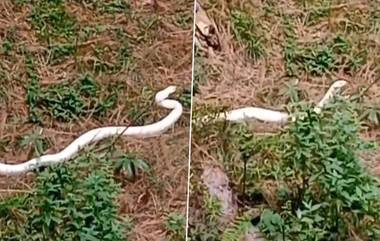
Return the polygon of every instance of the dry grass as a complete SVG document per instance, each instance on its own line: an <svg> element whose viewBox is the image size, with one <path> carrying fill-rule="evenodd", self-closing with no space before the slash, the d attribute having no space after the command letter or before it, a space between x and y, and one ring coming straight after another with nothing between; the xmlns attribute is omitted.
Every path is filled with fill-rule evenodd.
<svg viewBox="0 0 380 241"><path fill-rule="evenodd" d="M378 39L380 39L379 1L325 1L321 0L311 1L256 1L226 1L222 0L212 1L199 1L217 26L221 50L201 52L195 57L195 75L198 82L198 92L193 99L195 115L206 108L214 109L222 106L227 109L251 106L258 106L281 110L289 100L285 93L287 85L296 83L302 94L302 98L315 103L319 101L330 84L337 79L345 79L350 83L346 93L353 94L377 81L380 77L380 45ZM204 203L205 191L200 178L204 168L211 163L219 165L225 161L235 163L239 161L238 153L223 153L223 146L226 142L219 130L226 130L225 126L198 131L193 129L192 146L190 212L190 224L204 223L205 213ZM351 44L348 52L333 55L334 66L318 74L299 68L300 64L305 64L304 59L297 62L296 70L292 73L286 68L289 60L285 58L285 50L290 42L303 51L310 47L329 48L329 44L336 36L341 36ZM250 56L248 43L237 36L235 32L239 26L233 24L236 12L247 14L255 26L250 30L250 38L259 42L255 57ZM363 111L369 106L380 106L380 83L378 82L371 86L364 98ZM365 120L369 127L362 135L380 143L380 126ZM258 133L270 132L278 128L255 122L251 128ZM367 158L369 166L380 166L380 151ZM363 61L353 68L352 61L363 55ZM374 172L380 175L375 167Z"/></svg>
<svg viewBox="0 0 380 241"><path fill-rule="evenodd" d="M104 5L97 8L91 5L86 6L79 1L72 0L64 2L64 10L75 22L74 34L69 38L53 37L48 41L38 33L30 16L38 7L36 2L7 0L0 3L0 39L3 44L0 53L0 153L2 160L8 163L18 163L35 156L33 144L20 147L21 137L37 132L46 143L43 153L52 153L60 150L86 130L97 127L111 125L129 125L155 122L168 112L153 105L152 94L172 84L180 87L175 98L179 98L190 88L191 78L191 66L193 2L184 0L162 1L118 1L125 3L126 11L107 7L112 1L98 1ZM132 234L132 240L163 240L165 236L164 220L169 212L179 212L185 215L187 181L189 108L185 108L185 113L174 129L161 137L147 140L138 140L124 139L117 142L117 148L125 152L138 153L152 164L154 176L144 175L138 178L135 183L128 183L125 187L120 199L122 213L130 215L136 225ZM28 86L31 82L26 63L29 55L33 59L35 72L38 76L41 87L46 89L52 86L66 82L76 84L79 76L88 73L94 77L101 88L107 90L115 85L119 91L116 105L109 109L104 116L96 116L93 109L75 119L68 122L62 122L50 116L43 116L41 123L31 123L26 98ZM0 195L4 196L14 189L28 190L33 181L33 177L16 178L10 182L8 178L2 177L0 181ZM74 46L75 52L53 58L52 46L63 44ZM128 48L128 53L120 58L122 47ZM135 113L130 110L142 110L142 113ZM148 95L141 94L148 89Z"/></svg>

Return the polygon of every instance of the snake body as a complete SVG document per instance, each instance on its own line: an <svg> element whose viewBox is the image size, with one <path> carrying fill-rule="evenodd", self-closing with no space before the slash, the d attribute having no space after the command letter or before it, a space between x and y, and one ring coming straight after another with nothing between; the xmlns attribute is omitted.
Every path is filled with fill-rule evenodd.
<svg viewBox="0 0 380 241"><path fill-rule="evenodd" d="M64 149L57 153L44 155L30 160L20 164L6 164L0 163L0 174L7 175L16 175L34 170L36 167L45 166L66 161L70 159L81 150L90 144L108 138L121 135L124 136L139 137L141 138L157 136L168 130L180 117L183 111L182 105L178 101L174 100L168 99L169 95L175 92L176 87L170 86L156 94L155 101L159 106L172 110L165 118L155 123L143 126L112 126L93 129L80 136L76 139Z"/></svg>
<svg viewBox="0 0 380 241"><path fill-rule="evenodd" d="M176 87L170 86L156 94L155 101L159 106L172 110L165 118L155 123L143 126L114 126L98 128L89 131L80 136L76 139L64 149L57 153L44 155L30 160L20 164L6 164L0 163L0 174L7 175L15 175L31 171L40 166L47 166L52 164L59 163L69 160L81 150L90 144L108 138L119 135L143 138L157 136L168 130L180 117L183 111L183 107L178 101L174 100L168 99L169 95L175 92ZM257 120L265 122L281 123L285 123L293 119L289 113L257 107L246 107L226 112L220 113L215 116L205 116L201 118L200 122L209 121L220 121L241 122L251 120ZM333 97L336 96L347 83L345 80L338 80L332 84L324 96L314 109L315 112L320 113L323 107L330 102Z"/></svg>
<svg viewBox="0 0 380 241"><path fill-rule="evenodd" d="M246 107L242 108L216 114L218 115L210 115L204 116L194 122L199 123L211 123L220 121L239 122L249 121L254 120L258 120L264 122L270 122L279 124L288 122L290 120L295 120L291 114L285 112L272 110L258 107ZM320 113L325 105L329 103L336 96L340 93L342 89L347 83L345 80L337 80L331 85L324 96L316 106L313 110L317 113Z"/></svg>

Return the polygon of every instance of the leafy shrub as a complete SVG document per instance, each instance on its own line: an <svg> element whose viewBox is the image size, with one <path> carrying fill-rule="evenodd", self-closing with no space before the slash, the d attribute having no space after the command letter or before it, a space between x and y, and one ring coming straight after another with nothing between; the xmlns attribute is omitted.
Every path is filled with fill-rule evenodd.
<svg viewBox="0 0 380 241"><path fill-rule="evenodd" d="M1 240L63 240L68 241L73 240L100 240L119 241L124 240L124 224L117 215L118 209L115 203L115 199L120 190L119 185L114 182L112 176L113 171L110 167L109 162L105 158L100 159L91 155L77 158L74 162L50 167L38 174L34 190L28 195L21 197L17 197L0 202L1 226Z"/></svg>
<svg viewBox="0 0 380 241"><path fill-rule="evenodd" d="M175 213L171 213L167 216L165 225L167 230L170 234L172 240L178 240L184 241L185 239L186 218L183 214L182 214L173 212Z"/></svg>
<svg viewBox="0 0 380 241"><path fill-rule="evenodd" d="M318 115L309 107L303 104L296 104L292 106L297 114L297 120L289 125L285 132L276 137L277 141L273 146L272 166L261 169L268 174L261 176L258 186L265 187L264 183L269 181L275 183L273 194L275 201L262 213L260 227L270 240L293 240L298 241L321 240L347 240L353 237L359 237L363 240L377 240L380 236L380 207L378 182L368 174L362 166L362 160L358 157L358 153L374 147L370 143L366 143L359 138L360 124L352 106L348 103L339 101L324 111L322 115ZM247 172L253 172L250 168Z"/></svg>

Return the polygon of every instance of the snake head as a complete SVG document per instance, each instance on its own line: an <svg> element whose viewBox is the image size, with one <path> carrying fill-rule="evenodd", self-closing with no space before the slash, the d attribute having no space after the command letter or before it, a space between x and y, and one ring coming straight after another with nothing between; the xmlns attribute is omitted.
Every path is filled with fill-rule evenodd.
<svg viewBox="0 0 380 241"><path fill-rule="evenodd" d="M168 98L170 94L174 93L176 90L176 86L170 86L168 87L163 90L158 92L155 97L155 101L158 103Z"/></svg>
<svg viewBox="0 0 380 241"><path fill-rule="evenodd" d="M348 82L344 80L339 80L335 81L331 86L330 89L335 93L339 92L345 85L347 85Z"/></svg>

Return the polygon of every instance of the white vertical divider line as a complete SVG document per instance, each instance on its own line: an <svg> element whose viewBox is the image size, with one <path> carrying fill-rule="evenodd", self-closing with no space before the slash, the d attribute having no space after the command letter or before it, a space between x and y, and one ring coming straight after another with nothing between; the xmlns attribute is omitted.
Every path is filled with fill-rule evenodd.
<svg viewBox="0 0 380 241"><path fill-rule="evenodd" d="M192 145L192 127L193 105L194 83L194 71L195 45L195 41L196 23L195 25L196 19L196 8L197 0L193 0L193 13L192 44L192 55L191 86L191 96L190 115L189 136L189 142L188 147L189 145L188 162L188 173L186 205L186 217L185 236L185 240L187 241L189 240L188 236L189 232L189 210L190 190L191 168Z"/></svg>

